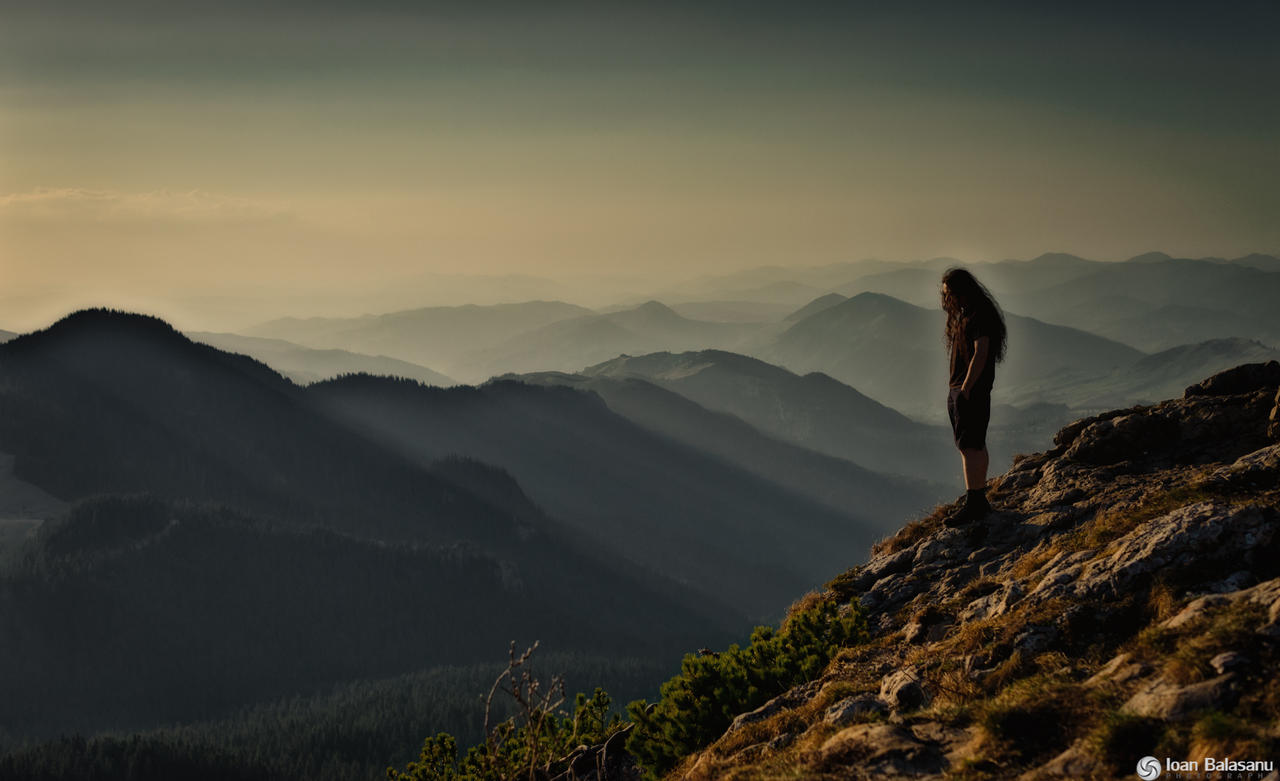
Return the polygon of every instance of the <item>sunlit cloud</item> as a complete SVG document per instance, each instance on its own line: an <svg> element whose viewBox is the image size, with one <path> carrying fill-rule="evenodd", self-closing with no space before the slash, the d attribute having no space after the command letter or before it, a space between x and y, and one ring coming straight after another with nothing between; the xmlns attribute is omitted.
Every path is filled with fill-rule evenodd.
<svg viewBox="0 0 1280 781"><path fill-rule="evenodd" d="M280 206L197 190L175 191L126 192L80 188L38 188L29 192L0 195L0 219L8 221L68 222L102 224L173 223L189 225L222 225L290 222L298 218L294 212Z"/></svg>

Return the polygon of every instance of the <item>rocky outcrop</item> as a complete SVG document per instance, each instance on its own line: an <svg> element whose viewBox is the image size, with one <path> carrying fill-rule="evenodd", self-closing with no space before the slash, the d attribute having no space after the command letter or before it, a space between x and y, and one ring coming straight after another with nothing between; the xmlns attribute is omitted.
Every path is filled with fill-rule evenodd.
<svg viewBox="0 0 1280 781"><path fill-rule="evenodd" d="M1239 366L1188 388L1183 398L1081 419L1058 432L1053 450L1017 458L1011 470L988 483L996 513L970 528L945 528L942 508L879 545L870 561L829 583L829 598L855 601L866 614L874 639L838 655L816 686L800 687L748 715L756 742L775 724L786 739L769 750L744 755L733 732L688 762L696 777L939 778L1131 777L1136 760L1160 746L1172 756L1205 750L1245 752L1280 748L1280 686L1273 671L1280 666L1280 445L1275 442L1280 363Z"/></svg>

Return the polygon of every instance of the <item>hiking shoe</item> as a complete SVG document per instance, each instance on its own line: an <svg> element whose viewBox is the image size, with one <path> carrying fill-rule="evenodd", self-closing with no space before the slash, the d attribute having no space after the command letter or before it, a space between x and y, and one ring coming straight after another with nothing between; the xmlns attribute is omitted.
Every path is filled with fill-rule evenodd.
<svg viewBox="0 0 1280 781"><path fill-rule="evenodd" d="M954 511L945 518L943 522L945 527L954 528L964 526L988 516L992 509L985 495L979 495L975 498L967 496L958 509Z"/></svg>

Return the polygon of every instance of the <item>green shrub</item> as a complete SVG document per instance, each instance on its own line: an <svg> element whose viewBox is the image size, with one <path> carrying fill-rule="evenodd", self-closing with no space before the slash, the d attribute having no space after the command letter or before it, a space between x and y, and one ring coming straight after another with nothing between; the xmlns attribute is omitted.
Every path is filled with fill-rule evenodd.
<svg viewBox="0 0 1280 781"><path fill-rule="evenodd" d="M661 685L661 698L654 706L638 700L627 707L635 726L628 741L628 750L653 774L666 773L688 754L711 743L722 734L736 716L756 708L795 685L810 681L820 675L838 649L866 639L865 617L855 608L846 618L839 615L839 604L827 601L793 614L780 631L758 626L745 649L734 645L721 654L687 655L682 662L682 673Z"/></svg>

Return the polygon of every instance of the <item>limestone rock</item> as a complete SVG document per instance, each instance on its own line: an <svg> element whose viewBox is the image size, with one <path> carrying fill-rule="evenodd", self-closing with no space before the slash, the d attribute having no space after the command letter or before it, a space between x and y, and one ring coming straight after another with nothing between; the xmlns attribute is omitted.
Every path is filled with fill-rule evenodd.
<svg viewBox="0 0 1280 781"><path fill-rule="evenodd" d="M1136 580L1157 572L1168 573L1190 567L1203 567L1206 562L1214 560L1247 562L1253 553L1269 543L1275 531L1277 512L1273 509L1255 505L1235 506L1222 502L1202 502L1182 507L1140 526L1122 537L1114 546L1114 552L1066 569L1056 568L1031 594L1037 598L1068 597L1078 601L1114 596Z"/></svg>
<svg viewBox="0 0 1280 781"><path fill-rule="evenodd" d="M848 726L863 717L874 714L886 715L888 711L887 705L876 697L867 693L846 698L830 706L824 714L823 722L831 726L840 727Z"/></svg>
<svg viewBox="0 0 1280 781"><path fill-rule="evenodd" d="M1217 396L1249 393L1258 390L1280 386L1280 362L1271 361L1264 363L1246 364L1220 372L1186 389L1183 398L1191 398L1195 396Z"/></svg>
<svg viewBox="0 0 1280 781"><path fill-rule="evenodd" d="M786 692L773 698L752 711L738 715L728 728L728 732L734 732L749 724L763 721L783 710L792 709L807 702L819 692L822 682L815 680L792 688Z"/></svg>
<svg viewBox="0 0 1280 781"><path fill-rule="evenodd" d="M1229 483L1252 482L1259 484L1266 483L1270 484L1280 479L1280 442L1261 448L1241 457L1228 466L1217 469L1212 475L1215 480Z"/></svg>
<svg viewBox="0 0 1280 781"><path fill-rule="evenodd" d="M1250 661L1245 655L1232 651L1226 651L1215 656L1211 659L1210 664L1219 675L1236 670L1248 665Z"/></svg>
<svg viewBox="0 0 1280 781"><path fill-rule="evenodd" d="M1182 686L1159 677L1145 684L1122 706L1122 710L1137 715L1173 720L1183 719L1199 711L1227 706L1233 703L1238 694L1235 690L1235 674L1228 673L1203 682Z"/></svg>
<svg viewBox="0 0 1280 781"><path fill-rule="evenodd" d="M1095 674L1086 681L1086 685L1096 686L1108 681L1119 684L1123 684L1141 677L1149 673L1151 669L1148 665L1134 661L1130 654L1124 653L1117 655Z"/></svg>
<svg viewBox="0 0 1280 781"><path fill-rule="evenodd" d="M1004 615L1023 598L1024 593L1020 584L1015 581L1010 581L1000 590L975 599L961 611L957 618L961 623Z"/></svg>
<svg viewBox="0 0 1280 781"><path fill-rule="evenodd" d="M880 698L895 710L904 711L914 710L922 707L927 704L929 698L922 685L919 672L913 667L908 667L897 671L883 678L881 683Z"/></svg>
<svg viewBox="0 0 1280 781"><path fill-rule="evenodd" d="M837 733L823 743L820 752L827 764L847 763L855 765L857 774L869 778L916 776L942 772L947 764L941 751L936 744L919 740L912 732L901 726L889 724L863 724L849 727Z"/></svg>
<svg viewBox="0 0 1280 781"><path fill-rule="evenodd" d="M1084 428L1074 440L1065 455L1070 459L1089 464L1106 465L1141 457L1155 450L1166 448L1178 439L1179 429L1177 422L1161 414L1143 411L1099 421Z"/></svg>

